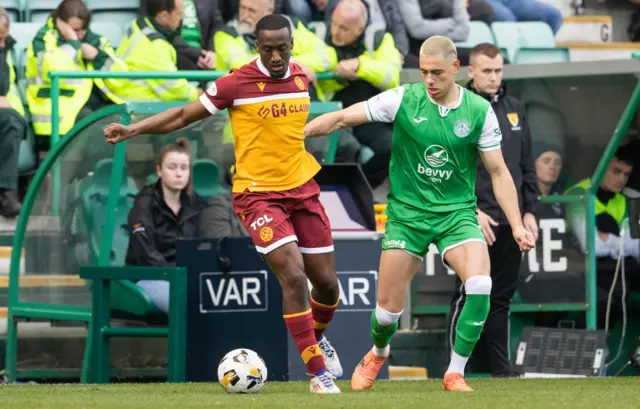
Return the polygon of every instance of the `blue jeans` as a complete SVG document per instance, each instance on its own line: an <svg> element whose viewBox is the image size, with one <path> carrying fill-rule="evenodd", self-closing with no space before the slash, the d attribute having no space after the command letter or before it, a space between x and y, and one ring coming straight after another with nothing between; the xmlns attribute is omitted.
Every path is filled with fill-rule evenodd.
<svg viewBox="0 0 640 409"><path fill-rule="evenodd" d="M292 15L303 21L302 22L306 25L311 21L313 11L310 4L305 0L288 0L288 4Z"/></svg>
<svg viewBox="0 0 640 409"><path fill-rule="evenodd" d="M490 5L494 12L496 17L496 21L542 21L547 23L555 34L560 28L563 22L563 17L559 10L550 5L533 0L483 0Z"/></svg>

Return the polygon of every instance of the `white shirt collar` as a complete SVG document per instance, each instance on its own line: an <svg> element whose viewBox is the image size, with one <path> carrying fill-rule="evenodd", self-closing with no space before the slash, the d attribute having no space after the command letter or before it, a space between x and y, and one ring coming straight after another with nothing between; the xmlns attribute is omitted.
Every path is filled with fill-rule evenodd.
<svg viewBox="0 0 640 409"><path fill-rule="evenodd" d="M258 67L261 72L266 76L271 77L271 75L268 70L263 64L260 59L261 58L257 58L256 61ZM290 75L290 66L288 66L285 74L283 78L280 79L285 79L289 77Z"/></svg>
<svg viewBox="0 0 640 409"><path fill-rule="evenodd" d="M459 97L457 102L455 106L449 107L441 105L434 101L428 93L427 94L427 95L429 99L433 104L437 105L441 116L444 117L448 114L449 111L457 109L462 103L463 98L463 94L466 90L464 88L457 84L456 85L459 90Z"/></svg>

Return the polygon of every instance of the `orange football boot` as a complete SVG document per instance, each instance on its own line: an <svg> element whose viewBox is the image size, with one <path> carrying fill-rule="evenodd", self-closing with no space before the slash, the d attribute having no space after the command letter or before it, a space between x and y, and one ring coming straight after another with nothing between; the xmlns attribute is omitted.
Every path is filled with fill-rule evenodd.
<svg viewBox="0 0 640 409"><path fill-rule="evenodd" d="M380 357L375 355L372 349L365 355L356 368L351 379L351 386L353 391L358 391L370 389L379 372L387 358L385 357Z"/></svg>
<svg viewBox="0 0 640 409"><path fill-rule="evenodd" d="M444 390L448 391L471 392L474 390L470 387L469 387L465 380L463 375L459 373L446 373L444 377Z"/></svg>

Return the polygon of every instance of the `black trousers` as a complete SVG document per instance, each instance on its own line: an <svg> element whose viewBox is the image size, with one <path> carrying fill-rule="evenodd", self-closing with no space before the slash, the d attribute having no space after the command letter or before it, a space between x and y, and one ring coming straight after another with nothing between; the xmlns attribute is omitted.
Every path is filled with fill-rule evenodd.
<svg viewBox="0 0 640 409"><path fill-rule="evenodd" d="M14 110L10 108L0 108L0 189L13 190L17 189L18 173L18 165L20 142L25 138L28 126L26 120Z"/></svg>
<svg viewBox="0 0 640 409"><path fill-rule="evenodd" d="M391 152L393 129L392 124L380 123L368 123L353 128L353 134L361 145L369 147L374 153L373 157L365 163L360 165L372 189L374 189L378 186L388 177ZM362 79L348 83L350 84L335 95L334 100L342 101L344 109L356 103L364 101L380 93L382 91Z"/></svg>
<svg viewBox="0 0 640 409"><path fill-rule="evenodd" d="M474 355L487 355L492 375L496 377L510 376L514 373L509 358L509 305L516 289L522 256L519 247L513 238L510 225L493 227L496 238L496 242L488 248L491 266L492 288L490 298L490 310L484 325L482 337L487 350L474 349ZM452 299L450 319L449 338L451 350L455 339L455 327L465 301L465 293L461 280L457 277L455 291Z"/></svg>

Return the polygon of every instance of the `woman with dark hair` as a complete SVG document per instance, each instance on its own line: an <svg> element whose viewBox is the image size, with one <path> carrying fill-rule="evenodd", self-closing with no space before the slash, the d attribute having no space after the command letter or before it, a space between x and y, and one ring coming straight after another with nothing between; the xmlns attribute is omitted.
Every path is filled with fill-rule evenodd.
<svg viewBox="0 0 640 409"><path fill-rule="evenodd" d="M208 205L206 201L192 190L192 160L188 141L180 137L175 143L165 146L160 152L156 167L158 181L143 188L137 196L128 217L128 223L130 238L125 264L132 266L175 266L176 242L177 238L193 238L202 236L199 219L202 212ZM139 281L138 284L162 311L168 312L169 304L169 283L165 281Z"/></svg>
<svg viewBox="0 0 640 409"><path fill-rule="evenodd" d="M560 146L538 142L534 144L534 151L535 163L537 186L541 196L545 196L555 194L562 194L564 189L559 181L563 164L562 151ZM544 218L555 218L563 216L563 208L558 204L552 204L539 201L536 205L536 212L539 219Z"/></svg>
<svg viewBox="0 0 640 409"><path fill-rule="evenodd" d="M46 23L38 32L27 49L26 76L29 81L27 92L27 101L32 115L35 134L48 137L40 142L48 142L51 131L51 88L49 71L85 71L102 70L125 71L126 67L123 62L116 58L115 52L106 38L90 30L91 14L82 0L63 0L53 12ZM105 81L98 79L60 79L60 114L59 129L60 135L64 135L73 127L81 110L91 112L113 103L123 102L105 86Z"/></svg>

